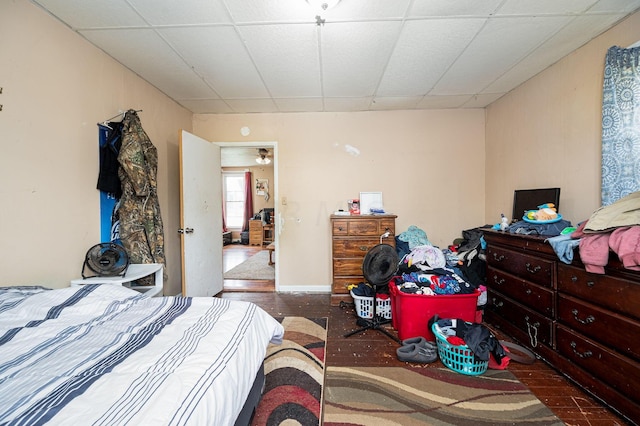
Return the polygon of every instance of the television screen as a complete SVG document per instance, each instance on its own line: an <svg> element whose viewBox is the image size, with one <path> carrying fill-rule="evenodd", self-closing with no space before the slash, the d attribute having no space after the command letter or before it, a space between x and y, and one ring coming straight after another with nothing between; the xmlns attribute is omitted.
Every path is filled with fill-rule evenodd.
<svg viewBox="0 0 640 426"><path fill-rule="evenodd" d="M537 209L539 205L550 203L554 204L558 212L560 213L559 206L560 192L560 188L546 188L542 189L537 189L515 190L514 193L513 209L512 220L513 222L521 220L525 212L529 210L533 210Z"/></svg>

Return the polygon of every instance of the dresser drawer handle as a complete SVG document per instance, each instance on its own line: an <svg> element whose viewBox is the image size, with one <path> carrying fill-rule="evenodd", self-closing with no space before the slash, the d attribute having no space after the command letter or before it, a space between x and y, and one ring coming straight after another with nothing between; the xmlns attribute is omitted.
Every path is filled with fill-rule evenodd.
<svg viewBox="0 0 640 426"><path fill-rule="evenodd" d="M593 281L589 281L585 284L589 287L593 287L595 284L595 282ZM571 279L572 282L576 283L578 281L578 277L574 276L572 276Z"/></svg>
<svg viewBox="0 0 640 426"><path fill-rule="evenodd" d="M493 279L494 279L495 284L500 285L504 284L507 281L504 279L499 279L497 275L494 275Z"/></svg>
<svg viewBox="0 0 640 426"><path fill-rule="evenodd" d="M531 289L528 289L524 292L528 295L531 295L532 291Z"/></svg>
<svg viewBox="0 0 640 426"><path fill-rule="evenodd" d="M504 305L503 301L497 301L497 299L496 298L492 298L493 305L498 308L503 306Z"/></svg>
<svg viewBox="0 0 640 426"><path fill-rule="evenodd" d="M586 351L581 353L576 350L577 345L573 340L570 344L571 347L574 353L575 354L581 358L588 358L594 355L593 354L591 351Z"/></svg>
<svg viewBox="0 0 640 426"><path fill-rule="evenodd" d="M362 251L366 251L364 252L368 251L368 247L366 246L359 246L359 249Z"/></svg>
<svg viewBox="0 0 640 426"><path fill-rule="evenodd" d="M494 260L499 262L504 260L505 258L505 256L503 255L498 255L497 253L493 252L493 256Z"/></svg>
<svg viewBox="0 0 640 426"><path fill-rule="evenodd" d="M529 316L525 316L525 321L527 326L527 330L530 340L531 346L535 348L536 347L537 347L538 342L537 338L538 330L540 323L536 322L532 324L529 323Z"/></svg>
<svg viewBox="0 0 640 426"><path fill-rule="evenodd" d="M579 313L577 309L574 309L571 311L573 315L575 320L582 324L589 324L594 322L595 321L595 317L592 315L587 316L584 320L579 318L578 317L578 313Z"/></svg>
<svg viewBox="0 0 640 426"><path fill-rule="evenodd" d="M340 226L337 228L339 231L343 231L344 229L344 228Z"/></svg>
<svg viewBox="0 0 640 426"><path fill-rule="evenodd" d="M533 274L536 273L542 269L542 268L540 265L536 265L536 266L532 268L530 263L526 263L525 265L527 271Z"/></svg>

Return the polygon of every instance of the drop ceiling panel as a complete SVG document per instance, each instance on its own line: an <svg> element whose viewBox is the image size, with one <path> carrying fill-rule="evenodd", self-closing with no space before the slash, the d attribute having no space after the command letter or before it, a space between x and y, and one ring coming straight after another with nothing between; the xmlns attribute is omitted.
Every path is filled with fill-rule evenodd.
<svg viewBox="0 0 640 426"><path fill-rule="evenodd" d="M366 111L370 109L369 107L372 101L372 97L350 98L334 98L324 98L324 111L344 111L349 112L362 111Z"/></svg>
<svg viewBox="0 0 640 426"><path fill-rule="evenodd" d="M113 0L106 2L103 0L39 0L38 3L71 27L75 29L93 28L143 26L146 25L145 21L127 4L125 0Z"/></svg>
<svg viewBox="0 0 640 426"><path fill-rule="evenodd" d="M172 0L127 0L145 19L150 25L178 25L191 24L214 23L227 23L231 22L229 15L226 8L221 0L182 0L178 1Z"/></svg>
<svg viewBox="0 0 640 426"><path fill-rule="evenodd" d="M497 11L496 16L511 15L542 15L565 14L572 14L584 12L594 4L597 0L537 0L533 1L529 0L506 0L504 4Z"/></svg>
<svg viewBox="0 0 640 426"><path fill-rule="evenodd" d="M452 19L409 21L405 23L398 42L392 54L377 92L377 96L410 96L418 94L426 95L456 59L459 52L467 46L487 20L482 18L472 18L470 19ZM456 33L456 37L449 37L450 32Z"/></svg>
<svg viewBox="0 0 640 426"><path fill-rule="evenodd" d="M125 30L102 30L80 31L91 42L100 46L107 53L136 73L142 76L149 82L174 99L218 97L153 30L139 29L127 29Z"/></svg>
<svg viewBox="0 0 640 426"><path fill-rule="evenodd" d="M235 113L263 113L277 111L275 103L272 99L230 99L226 101Z"/></svg>
<svg viewBox="0 0 640 426"><path fill-rule="evenodd" d="M437 95L471 94L478 93L506 72L539 45L569 22L572 18L566 17L557 17L540 19L532 17L516 17L490 20L480 33L466 49L431 93Z"/></svg>
<svg viewBox="0 0 640 426"><path fill-rule="evenodd" d="M376 97L371 104L371 110L406 110L415 109L418 103L421 101L422 97L420 96L416 96L412 97Z"/></svg>
<svg viewBox="0 0 640 426"><path fill-rule="evenodd" d="M574 18L569 24L544 43L541 47L528 56L487 87L483 92L491 93L496 92L505 92L510 90L542 71L588 41L595 35L619 19L621 15L587 15Z"/></svg>
<svg viewBox="0 0 640 426"><path fill-rule="evenodd" d="M336 7L324 13L323 16L328 22L348 20L368 20L375 19L396 20L405 17L409 8L410 0L362 0L358 1L348 0L343 0Z"/></svg>
<svg viewBox="0 0 640 426"><path fill-rule="evenodd" d="M239 30L250 54L268 88L271 96L280 98L285 97L298 97L321 96L321 84L320 65L318 51L318 36L317 25L263 25L240 27Z"/></svg>
<svg viewBox="0 0 640 426"><path fill-rule="evenodd" d="M214 27L189 27L169 28L158 30L161 35L181 54L188 64L212 86L218 94L224 98L265 98L269 95L242 41L233 27L229 26L216 26Z"/></svg>
<svg viewBox="0 0 640 426"><path fill-rule="evenodd" d="M305 20L313 23L315 14L307 2L303 0L245 0L241 1L235 0L224 0L224 3L229 10L234 21L238 23L243 23L252 22L256 23L277 22L288 22Z"/></svg>
<svg viewBox="0 0 640 426"><path fill-rule="evenodd" d="M355 22L351 23L334 23L325 25L321 38L321 47L324 96L335 97L347 96L363 97L373 95L398 37L401 27L401 22Z"/></svg>
<svg viewBox="0 0 640 426"><path fill-rule="evenodd" d="M278 110L282 112L318 112L323 111L323 101L321 97L315 98L293 98L281 99L275 98L274 101L277 106Z"/></svg>
<svg viewBox="0 0 640 426"><path fill-rule="evenodd" d="M234 111L230 108L226 102L222 100L208 99L179 99L177 102L189 110L195 113L211 113L220 114L233 113Z"/></svg>
<svg viewBox="0 0 640 426"><path fill-rule="evenodd" d="M600 0L587 12L592 13L606 12L609 13L630 12L634 11L640 7L640 0Z"/></svg>
<svg viewBox="0 0 640 426"><path fill-rule="evenodd" d="M422 109L453 109L462 107L472 97L469 95L460 95L456 96L429 96L425 97L418 103L417 108Z"/></svg>
<svg viewBox="0 0 640 426"><path fill-rule="evenodd" d="M459 0L455 1L447 0L415 0L411 9L411 16L437 16L442 17L463 16L467 17L469 16L488 17L493 14L498 7L504 0Z"/></svg>

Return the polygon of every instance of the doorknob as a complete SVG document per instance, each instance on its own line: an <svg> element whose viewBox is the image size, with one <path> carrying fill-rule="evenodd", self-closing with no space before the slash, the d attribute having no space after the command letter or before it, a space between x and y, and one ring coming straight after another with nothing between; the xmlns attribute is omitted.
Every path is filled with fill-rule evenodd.
<svg viewBox="0 0 640 426"><path fill-rule="evenodd" d="M193 228L188 228L183 229L182 228L178 229L178 233L181 234L190 234L194 232Z"/></svg>

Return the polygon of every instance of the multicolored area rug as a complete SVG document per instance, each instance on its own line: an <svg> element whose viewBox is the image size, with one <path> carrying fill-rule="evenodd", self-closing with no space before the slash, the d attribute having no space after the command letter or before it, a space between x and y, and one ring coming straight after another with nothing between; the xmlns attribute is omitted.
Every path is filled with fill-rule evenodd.
<svg viewBox="0 0 640 426"><path fill-rule="evenodd" d="M324 371L326 339L327 335L327 318L314 319L299 317L285 317L279 320L285 328L284 340L281 345L269 345L265 359L265 367L266 383L263 395L252 421L252 426L291 425L311 426L320 424Z"/></svg>
<svg viewBox="0 0 640 426"><path fill-rule="evenodd" d="M328 367L325 382L324 405L324 426L382 425L492 425L565 425L556 416L507 370L489 370L481 376L466 376L445 368L361 367Z"/></svg>

